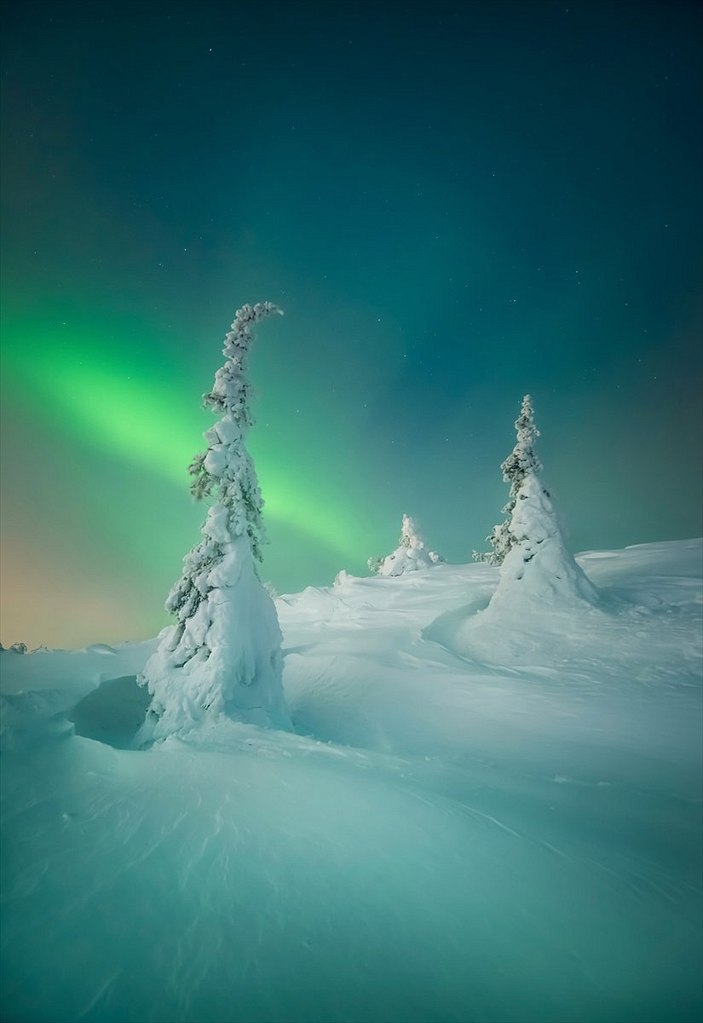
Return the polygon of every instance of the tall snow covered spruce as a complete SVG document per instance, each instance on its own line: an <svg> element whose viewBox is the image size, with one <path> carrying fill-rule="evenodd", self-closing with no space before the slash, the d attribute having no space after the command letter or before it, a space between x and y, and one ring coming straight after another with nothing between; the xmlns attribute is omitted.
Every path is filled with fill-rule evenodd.
<svg viewBox="0 0 703 1023"><path fill-rule="evenodd" d="M383 558L370 558L367 563L369 568L378 576L399 576L416 570L428 568L443 561L442 557L433 551L428 551L415 523L412 518L404 514L402 521L402 528L398 547L394 552Z"/></svg>
<svg viewBox="0 0 703 1023"><path fill-rule="evenodd" d="M495 609L507 600L518 599L522 605L525 601L539 603L550 602L562 605L585 602L597 603L599 593L568 551L550 496L541 479L542 466L535 452L535 445L539 432L535 425L531 398L527 394L523 399L520 414L516 422L517 444L502 466L504 479L511 482L510 497L505 509L509 514L508 520L493 530L495 563L501 564L499 585L489 605Z"/></svg>
<svg viewBox="0 0 703 1023"><path fill-rule="evenodd" d="M509 528L512 514L516 504L517 493L528 471L539 474L542 470L542 466L535 452L535 443L540 434L535 424L531 395L525 395L522 401L520 413L515 423L517 442L512 452L501 465L504 482L510 482L509 499L500 511L507 516L504 521L494 526L490 534L485 538L492 548L491 552L481 553L474 551L473 556L474 560L492 565L501 565L514 543L514 538Z"/></svg>
<svg viewBox="0 0 703 1023"><path fill-rule="evenodd" d="M222 416L204 435L208 449L195 457L188 470L193 478L190 490L196 498L215 497L201 531L203 539L184 557L182 576L171 590L165 606L178 622L162 632L159 646L139 677L140 684L147 686L152 699L146 719L135 741L141 746L173 734L183 734L223 716L263 726L291 728L282 688L282 639L274 603L259 578L256 565L265 536L261 515L263 503L254 467L245 445L245 436L253 421L249 406L250 386L246 378L248 352L255 322L283 311L267 301L238 309L222 350L226 360L216 374L212 390L203 396L204 406Z"/></svg>

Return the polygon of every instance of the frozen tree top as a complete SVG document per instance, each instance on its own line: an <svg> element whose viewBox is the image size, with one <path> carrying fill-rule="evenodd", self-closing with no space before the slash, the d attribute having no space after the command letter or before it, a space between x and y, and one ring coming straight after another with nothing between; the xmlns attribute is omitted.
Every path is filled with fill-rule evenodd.
<svg viewBox="0 0 703 1023"><path fill-rule="evenodd" d="M283 315L283 311L273 303L263 302L252 305L245 305L238 309L230 329L225 336L222 352L226 359L225 364L217 371L212 390L203 396L203 404L214 411L225 412L236 422L247 428L253 422L248 406L249 386L245 378L249 347L253 338L252 328L259 321L271 315Z"/></svg>
<svg viewBox="0 0 703 1023"><path fill-rule="evenodd" d="M535 424L532 397L528 394L523 397L519 416L515 422L517 437L516 445L511 453L501 466L503 473L504 480L513 484L519 484L527 472L541 472L542 467L535 450L536 440L541 435Z"/></svg>

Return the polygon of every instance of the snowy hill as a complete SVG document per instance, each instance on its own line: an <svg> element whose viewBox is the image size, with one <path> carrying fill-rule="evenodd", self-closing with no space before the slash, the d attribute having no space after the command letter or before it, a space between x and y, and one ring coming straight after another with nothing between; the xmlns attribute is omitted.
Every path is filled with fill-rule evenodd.
<svg viewBox="0 0 703 1023"><path fill-rule="evenodd" d="M483 613L497 584L496 568L444 565L396 578L353 579L343 573L335 586L281 597L276 602L284 637L284 687L297 735L234 724L211 735L207 748L172 739L148 754L128 749L147 702L134 679L157 642L70 652L2 653L3 733L2 1018L13 1021L220 1021L230 1023L533 1023L593 1021L604 1023L684 1023L701 1015L701 788L701 541L687 541L584 554L577 560L600 592L597 607L551 607L545 617L510 606L501 617Z"/></svg>

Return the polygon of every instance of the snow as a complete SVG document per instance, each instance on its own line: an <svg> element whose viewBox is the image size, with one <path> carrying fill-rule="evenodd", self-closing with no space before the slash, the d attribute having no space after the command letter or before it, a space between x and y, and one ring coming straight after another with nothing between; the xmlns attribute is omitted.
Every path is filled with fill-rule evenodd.
<svg viewBox="0 0 703 1023"><path fill-rule="evenodd" d="M222 716L250 724L291 728L282 688L282 638L272 598L262 584L255 565L265 533L261 517L262 499L252 462L244 443L246 431L253 421L248 405L249 386L245 376L253 323L280 311L269 302L239 308L224 343L225 364L216 374L213 390L202 397L207 408L223 413L222 418L204 434L209 448L194 457L189 470L194 479L190 491L198 499L211 495L216 498L201 529L202 538L184 558L182 575L169 592L165 608L177 617L177 625L163 631L157 648L138 677L139 684L146 686L152 699L135 744L140 748L170 736L198 731L211 735Z"/></svg>
<svg viewBox="0 0 703 1023"><path fill-rule="evenodd" d="M512 545L505 555L500 571L500 583L491 602L492 612L502 613L506 605L519 608L532 607L539 613L545 605L558 606L598 602L598 592L566 547L552 502L539 476L531 472L525 476L518 489L509 525Z"/></svg>
<svg viewBox="0 0 703 1023"><path fill-rule="evenodd" d="M180 625L163 630L158 647L145 666L142 677L152 698L149 716L139 734L138 744L145 744L173 734L182 734L205 727L209 732L213 719L223 714L251 724L291 728L281 686L282 638L273 601L259 581L248 536L242 535L224 545L207 578L207 593L195 612ZM221 521L222 505L210 510L205 528Z"/></svg>
<svg viewBox="0 0 703 1023"><path fill-rule="evenodd" d="M500 511L508 516L503 522L495 525L486 540L493 549L489 552L473 552L473 560L494 565L501 565L516 540L513 528L514 511L527 476L539 476L543 468L534 446L541 432L536 427L531 396L526 394L522 400L519 416L515 422L516 436L516 443L512 451L501 465L503 480L510 483L509 499ZM528 535L523 528L528 524L523 517L523 524L515 523L525 539ZM551 502L541 510L553 519ZM553 522L546 532L551 534L555 531ZM542 494L546 495L546 491L541 487Z"/></svg>
<svg viewBox="0 0 703 1023"><path fill-rule="evenodd" d="M577 559L599 591L598 605L558 602L520 614L518 602L504 604L505 620L485 611L498 584L498 570L484 564L446 565L397 577L358 579L341 572L336 585L278 598L276 605L284 639L284 686L296 733L263 729L223 718L145 752L127 748L144 712L145 694L134 678L157 644L95 646L79 652L2 653L3 736L2 1017L14 1021L220 1021L230 1023L557 1023L683 1023L701 1018L701 992L701 541L685 541L586 553Z"/></svg>
<svg viewBox="0 0 703 1023"><path fill-rule="evenodd" d="M398 547L390 554L381 559L369 559L369 565L380 577L396 577L410 572L427 569L439 563L443 560L436 552L428 550L415 522L412 518L404 514L402 520L401 534Z"/></svg>

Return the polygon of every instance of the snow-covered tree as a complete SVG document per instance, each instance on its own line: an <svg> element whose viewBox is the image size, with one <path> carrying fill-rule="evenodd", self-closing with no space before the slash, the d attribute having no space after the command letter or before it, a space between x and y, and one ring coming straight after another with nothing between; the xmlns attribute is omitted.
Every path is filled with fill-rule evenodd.
<svg viewBox="0 0 703 1023"><path fill-rule="evenodd" d="M442 557L433 551L428 551L413 519L403 514L402 529L398 547L394 552L383 558L370 558L367 564L371 571L380 576L399 576L414 571L431 567L443 561Z"/></svg>
<svg viewBox="0 0 703 1023"><path fill-rule="evenodd" d="M499 584L490 605L495 608L507 599L518 598L522 606L525 600L542 602L550 600L561 605L584 601L595 603L598 598L597 591L568 550L550 496L541 479L542 466L535 452L535 443L539 433L535 425L531 399L528 394L523 400L520 415L516 421L517 441L515 448L502 465L504 478L511 483L509 501L506 507L510 517L494 531L496 556L502 554Z"/></svg>
<svg viewBox="0 0 703 1023"><path fill-rule="evenodd" d="M509 523L509 517L501 523L494 526L491 532L484 540L491 545L492 550L485 552L473 551L472 556L473 560L495 566L501 565L511 545L511 538L508 527ZM509 515L512 511L514 502L510 501L501 508L501 513Z"/></svg>
<svg viewBox="0 0 703 1023"><path fill-rule="evenodd" d="M535 451L536 441L540 434L534 422L534 412L530 395L525 395L522 401L520 413L515 423L517 438L516 445L501 466L504 481L510 484L509 497L508 501L500 511L506 516L504 521L494 526L491 532L485 539L491 546L492 550L486 553L473 552L474 560L494 565L501 565L514 542L513 535L509 528L518 490L528 471L541 472L542 468Z"/></svg>
<svg viewBox="0 0 703 1023"><path fill-rule="evenodd" d="M145 723L136 738L140 746L169 735L188 732L206 720L211 721L223 716L256 724L290 728L290 722L282 691L282 638L273 601L260 580L256 566L265 537L261 514L263 503L252 461L245 447L245 436L253 422L249 407L250 387L246 377L248 353L255 322L282 311L269 302L239 308L224 343L225 364L216 372L213 389L202 397L205 407L222 416L205 434L207 449L195 457L189 468L193 481L190 490L197 499L214 498L201 531L202 539L184 558L182 575L167 597L166 608L178 622L162 632L159 646L139 677L140 684L147 686L152 699Z"/></svg>

